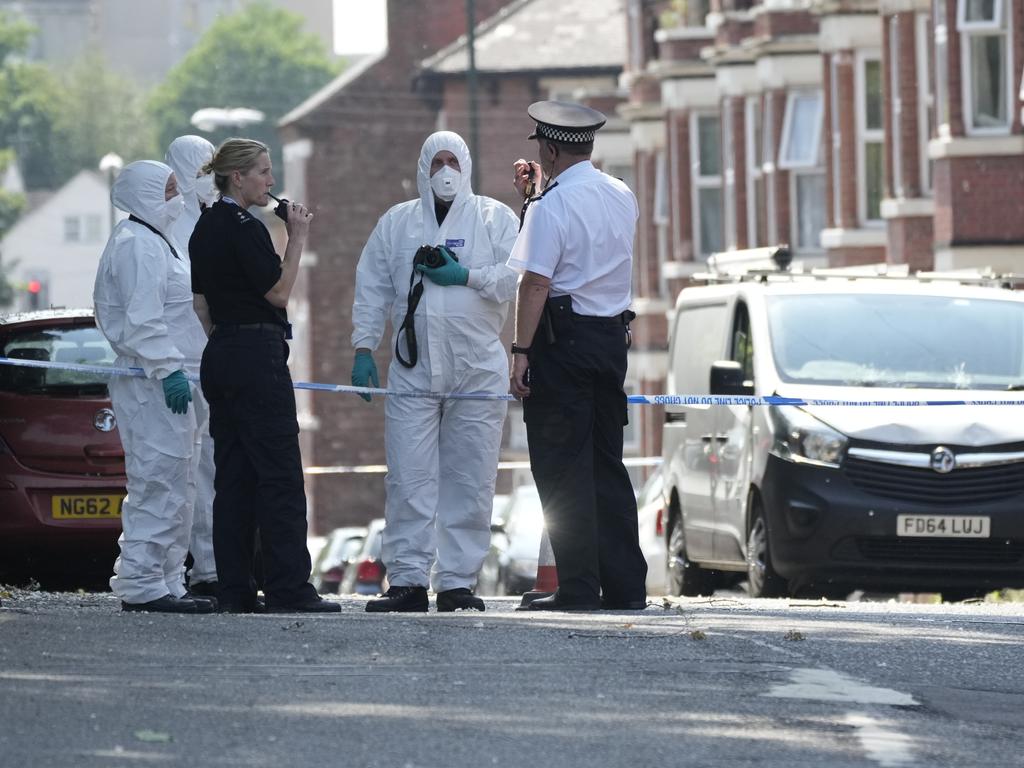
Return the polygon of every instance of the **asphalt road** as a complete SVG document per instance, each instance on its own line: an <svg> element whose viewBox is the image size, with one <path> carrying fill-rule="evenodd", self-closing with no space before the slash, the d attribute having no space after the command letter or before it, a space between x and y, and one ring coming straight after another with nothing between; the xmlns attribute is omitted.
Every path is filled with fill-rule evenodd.
<svg viewBox="0 0 1024 768"><path fill-rule="evenodd" d="M485 614L368 615L359 599L344 599L342 615L172 616L121 613L110 594L59 594L15 591L0 606L0 766L352 766L443 768L463 766L760 766L765 767L981 766L996 768L1024 765L1023 604L930 605L723 598L656 601L643 613L517 614L513 599L490 599Z"/></svg>

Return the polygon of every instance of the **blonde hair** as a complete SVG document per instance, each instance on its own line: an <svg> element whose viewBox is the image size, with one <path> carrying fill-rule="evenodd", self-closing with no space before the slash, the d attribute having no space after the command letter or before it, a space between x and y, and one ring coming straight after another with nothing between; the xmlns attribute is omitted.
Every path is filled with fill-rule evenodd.
<svg viewBox="0 0 1024 768"><path fill-rule="evenodd" d="M200 175L213 173L215 186L222 193L228 193L230 186L229 177L232 172L236 171L247 172L257 163L260 155L270 151L266 144L256 140L240 138L229 138L218 147L210 161L203 165L200 169Z"/></svg>

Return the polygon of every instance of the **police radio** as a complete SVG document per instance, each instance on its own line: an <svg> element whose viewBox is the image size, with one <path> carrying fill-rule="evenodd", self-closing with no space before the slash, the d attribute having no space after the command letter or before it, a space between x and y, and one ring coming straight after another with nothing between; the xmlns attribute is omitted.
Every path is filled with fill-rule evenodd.
<svg viewBox="0 0 1024 768"><path fill-rule="evenodd" d="M277 216L287 223L288 217L288 207L291 202L287 199L282 199L277 197L268 191L268 195L278 203L274 211Z"/></svg>

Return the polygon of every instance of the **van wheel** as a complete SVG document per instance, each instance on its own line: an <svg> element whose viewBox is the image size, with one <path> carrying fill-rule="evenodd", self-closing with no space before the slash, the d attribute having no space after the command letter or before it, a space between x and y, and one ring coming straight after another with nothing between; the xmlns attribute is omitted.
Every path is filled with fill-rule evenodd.
<svg viewBox="0 0 1024 768"><path fill-rule="evenodd" d="M681 517L676 513L671 520L667 548L667 584L669 594L675 596L688 596L711 595L714 590L714 580L711 574L688 560L686 550L684 526Z"/></svg>
<svg viewBox="0 0 1024 768"><path fill-rule="evenodd" d="M767 524L761 502L755 498L751 502L751 514L746 556L748 593L752 597L782 597L788 594L788 582L778 575L772 567Z"/></svg>

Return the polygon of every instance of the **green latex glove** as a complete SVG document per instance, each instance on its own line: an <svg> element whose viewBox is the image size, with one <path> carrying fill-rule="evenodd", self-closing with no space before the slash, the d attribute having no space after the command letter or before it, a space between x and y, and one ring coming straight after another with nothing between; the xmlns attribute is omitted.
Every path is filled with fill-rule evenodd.
<svg viewBox="0 0 1024 768"><path fill-rule="evenodd" d="M445 247L440 247L440 251L446 262L443 266L431 269L421 264L416 266L416 270L435 283L442 286L461 285L467 285L469 270L459 264Z"/></svg>
<svg viewBox="0 0 1024 768"><path fill-rule="evenodd" d="M380 386L377 369L371 353L367 351L360 351L356 353L352 372L351 381L353 386L366 387L372 386L376 388ZM373 398L369 393L361 393L359 396L368 402Z"/></svg>
<svg viewBox="0 0 1024 768"><path fill-rule="evenodd" d="M179 370L172 373L162 380L166 406L175 414L185 414L188 409L188 403L192 401L192 397L188 381L183 371Z"/></svg>

